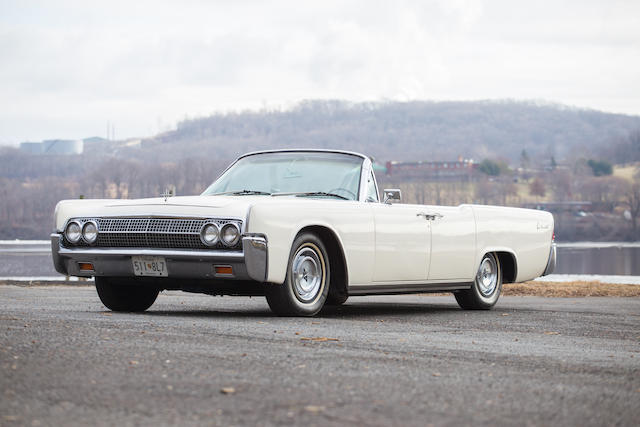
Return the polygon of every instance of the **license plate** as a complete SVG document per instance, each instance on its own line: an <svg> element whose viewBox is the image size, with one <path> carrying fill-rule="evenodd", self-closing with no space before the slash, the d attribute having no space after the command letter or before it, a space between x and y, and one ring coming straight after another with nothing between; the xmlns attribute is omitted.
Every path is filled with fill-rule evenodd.
<svg viewBox="0 0 640 427"><path fill-rule="evenodd" d="M156 256L132 256L132 262L134 274L137 276L144 276L167 277L168 273L165 258Z"/></svg>

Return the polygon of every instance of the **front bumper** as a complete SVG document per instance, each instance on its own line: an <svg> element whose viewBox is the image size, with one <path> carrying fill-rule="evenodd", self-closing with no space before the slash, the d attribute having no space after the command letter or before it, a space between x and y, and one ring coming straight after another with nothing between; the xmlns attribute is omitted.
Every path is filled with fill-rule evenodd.
<svg viewBox="0 0 640 427"><path fill-rule="evenodd" d="M542 275L543 276L549 275L550 274L554 272L556 266L557 260L557 254L556 243L552 243L551 247L548 261L545 270Z"/></svg>
<svg viewBox="0 0 640 427"><path fill-rule="evenodd" d="M168 278L189 279L250 280L265 283L267 276L268 245L266 237L262 235L246 235L242 237L242 251L234 252L214 250L159 249L143 248L103 248L89 247L67 248L61 245L62 236L55 232L51 236L51 244L53 261L56 271L64 275L84 277L98 276L121 277L134 277L131 256L160 256L166 258ZM233 274L216 274L214 266L232 266ZM79 263L92 263L94 271L81 271Z"/></svg>

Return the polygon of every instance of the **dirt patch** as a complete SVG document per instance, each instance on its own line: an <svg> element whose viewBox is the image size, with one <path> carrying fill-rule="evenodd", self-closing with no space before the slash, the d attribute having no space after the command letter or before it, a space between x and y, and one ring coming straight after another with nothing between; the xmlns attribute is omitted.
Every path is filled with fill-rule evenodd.
<svg viewBox="0 0 640 427"><path fill-rule="evenodd" d="M509 296L530 296L553 297L600 297L604 296L611 297L636 297L640 296L640 285L618 284L609 284L597 282L579 281L573 282L529 282L513 284L504 284L502 290L502 295Z"/></svg>

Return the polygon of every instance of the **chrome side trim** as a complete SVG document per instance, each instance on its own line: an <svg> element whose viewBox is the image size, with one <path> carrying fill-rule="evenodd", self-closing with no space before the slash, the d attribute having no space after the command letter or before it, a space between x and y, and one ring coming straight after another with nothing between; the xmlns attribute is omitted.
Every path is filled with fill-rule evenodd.
<svg viewBox="0 0 640 427"><path fill-rule="evenodd" d="M264 235L247 235L242 238L243 251L245 255L245 263L248 274L250 278L259 282L266 282L268 275L268 251L267 240Z"/></svg>
<svg viewBox="0 0 640 427"><path fill-rule="evenodd" d="M462 282L460 283L450 283L414 284L384 285L351 285L348 289L349 296L378 295L409 294L416 293L445 292L459 290L470 289L473 283Z"/></svg>
<svg viewBox="0 0 640 427"><path fill-rule="evenodd" d="M548 260L547 265L542 275L543 276L549 275L550 274L554 272L557 262L557 248L556 243L552 243Z"/></svg>
<svg viewBox="0 0 640 427"><path fill-rule="evenodd" d="M250 204L247 209L247 210L244 221L242 223L242 228L243 226L242 232L243 234L249 232L249 221L251 213L253 206L253 204Z"/></svg>

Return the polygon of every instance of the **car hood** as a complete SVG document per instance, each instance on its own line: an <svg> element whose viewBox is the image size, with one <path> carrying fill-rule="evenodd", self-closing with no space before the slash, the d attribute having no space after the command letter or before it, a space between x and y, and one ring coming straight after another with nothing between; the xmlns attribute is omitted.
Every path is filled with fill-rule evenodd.
<svg viewBox="0 0 640 427"><path fill-rule="evenodd" d="M57 204L55 214L55 229L61 232L68 219L76 217L116 217L139 216L176 217L217 217L245 219L251 205L259 200L272 199L264 196L184 196L182 197L154 198L125 200L121 199L103 199L63 200Z"/></svg>

